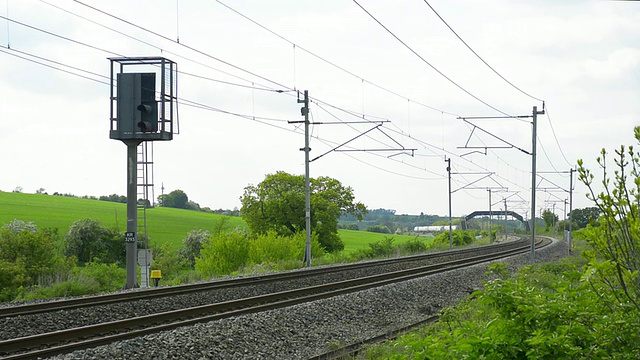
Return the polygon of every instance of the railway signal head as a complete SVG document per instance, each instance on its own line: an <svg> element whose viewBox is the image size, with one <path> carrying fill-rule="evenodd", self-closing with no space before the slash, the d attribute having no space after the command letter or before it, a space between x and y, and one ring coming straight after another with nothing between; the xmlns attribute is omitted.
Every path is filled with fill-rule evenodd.
<svg viewBox="0 0 640 360"><path fill-rule="evenodd" d="M146 100L148 101L144 101L136 107L139 113L139 121L137 122L137 126L141 132L157 132L158 128L157 103L154 101L150 101Z"/></svg>

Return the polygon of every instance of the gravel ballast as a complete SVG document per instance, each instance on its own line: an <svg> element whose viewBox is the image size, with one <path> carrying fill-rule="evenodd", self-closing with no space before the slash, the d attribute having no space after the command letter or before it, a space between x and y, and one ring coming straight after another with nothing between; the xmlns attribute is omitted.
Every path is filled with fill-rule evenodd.
<svg viewBox="0 0 640 360"><path fill-rule="evenodd" d="M305 359L325 352L337 344L348 344L388 332L400 327L411 324L435 314L444 307L454 305L487 280L485 274L487 263L475 266L354 293L285 308L220 320L177 329L58 356L53 359L265 359ZM555 261L567 253L566 243L554 240L554 243L536 252L536 262ZM501 260L513 270L530 263L530 254L525 254Z"/></svg>

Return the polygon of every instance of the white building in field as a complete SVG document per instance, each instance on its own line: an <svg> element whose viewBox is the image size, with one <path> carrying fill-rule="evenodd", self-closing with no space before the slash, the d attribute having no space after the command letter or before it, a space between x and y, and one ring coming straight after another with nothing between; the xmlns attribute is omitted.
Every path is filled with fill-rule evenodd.
<svg viewBox="0 0 640 360"><path fill-rule="evenodd" d="M441 232L448 231L449 229L449 225L445 225L441 226L440 225L436 226L418 226L414 227L413 231L416 232L420 233ZM457 229L457 225L452 225L452 230L456 230Z"/></svg>

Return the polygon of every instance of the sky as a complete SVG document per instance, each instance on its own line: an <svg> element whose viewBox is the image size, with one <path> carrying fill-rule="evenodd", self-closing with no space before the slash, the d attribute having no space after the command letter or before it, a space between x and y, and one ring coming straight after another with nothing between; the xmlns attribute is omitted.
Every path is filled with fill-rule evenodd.
<svg viewBox="0 0 640 360"><path fill-rule="evenodd" d="M356 199L371 209L393 209L398 214L448 215L450 194L452 216L462 216L476 210L513 210L529 218L531 214L533 108L545 113L537 115L536 166L536 213L547 208L563 219L570 188L570 172L580 158L599 177L600 171L595 160L603 147L612 152L621 145L634 145L633 127L638 125L640 106L640 1L414 0L325 0L321 1L199 0L78 1L0 0L0 191L53 192L95 196L126 193L126 145L110 138L110 58L162 56L177 63L178 108L173 141L153 142L153 197L179 189L203 207L230 209L241 207L240 199L246 186L259 184L267 175L280 171L304 175L304 128L300 108L298 92L308 90L310 98L310 140L310 177L329 176L352 188ZM594 206L586 197L587 190L574 173L573 208ZM449 188L446 158L451 162L451 192Z"/></svg>

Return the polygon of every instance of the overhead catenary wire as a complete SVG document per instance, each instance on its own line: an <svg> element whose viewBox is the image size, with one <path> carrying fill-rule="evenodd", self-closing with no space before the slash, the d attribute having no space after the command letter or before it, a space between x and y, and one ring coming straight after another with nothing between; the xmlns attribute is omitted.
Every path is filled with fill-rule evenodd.
<svg viewBox="0 0 640 360"><path fill-rule="evenodd" d="M257 26L277 37L283 41L292 45L294 49L294 81L295 79L295 49L298 49L342 71L347 74L360 80L363 84L365 83L398 97L405 99L418 105L432 110L454 116L460 116L458 115L412 99L399 93L366 79L359 75L334 62L307 49L297 44L274 31L225 3L220 0L216 0L219 4ZM295 87L295 80L294 82L294 89Z"/></svg>
<svg viewBox="0 0 640 360"><path fill-rule="evenodd" d="M74 0L74 2L107 16L143 31L146 32L194 52L238 70L278 86L283 89L294 91L294 89L290 87L246 69L221 59L206 52L189 45L183 43L179 43L172 39L166 36L129 21L120 17L114 15L78 0Z"/></svg>
<svg viewBox="0 0 640 360"><path fill-rule="evenodd" d="M345 111L345 113L350 113L351 116L360 116L369 118L370 115L363 115L361 114L359 115L354 112L341 108L337 107L334 108L339 109L342 111ZM217 111L221 109L216 109L212 107L208 110L221 112L236 116L244 117L245 115L237 113L221 111ZM196 74L187 74L193 76L200 77ZM107 51L109 50L99 49L99 50L103 51ZM333 108L333 105L329 104L327 104L327 106L332 106ZM194 104L190 104L190 105L194 105L194 107L198 106ZM281 119L277 121L286 121ZM257 89L262 90L258 87L255 88ZM396 126L396 123L392 125ZM234 85L232 84L227 84L230 85ZM183 100L182 98L181 101Z"/></svg>
<svg viewBox="0 0 640 360"><path fill-rule="evenodd" d="M463 92L470 96L481 103L497 112L506 116L510 116L509 114L497 108L483 100L466 89L456 82L433 65L422 56L399 37L360 4L355 0L351 0L359 7L370 17L377 23L386 31L406 48L437 73Z"/></svg>
<svg viewBox="0 0 640 360"><path fill-rule="evenodd" d="M468 45L466 41L461 38L458 34L440 15L429 3L427 0L423 0L424 2L434 13L468 49L480 60L492 71L503 80L511 86L523 94L533 99L538 101L543 102L543 100L529 94L518 87L508 80L503 76L499 73L490 65L475 51Z"/></svg>

